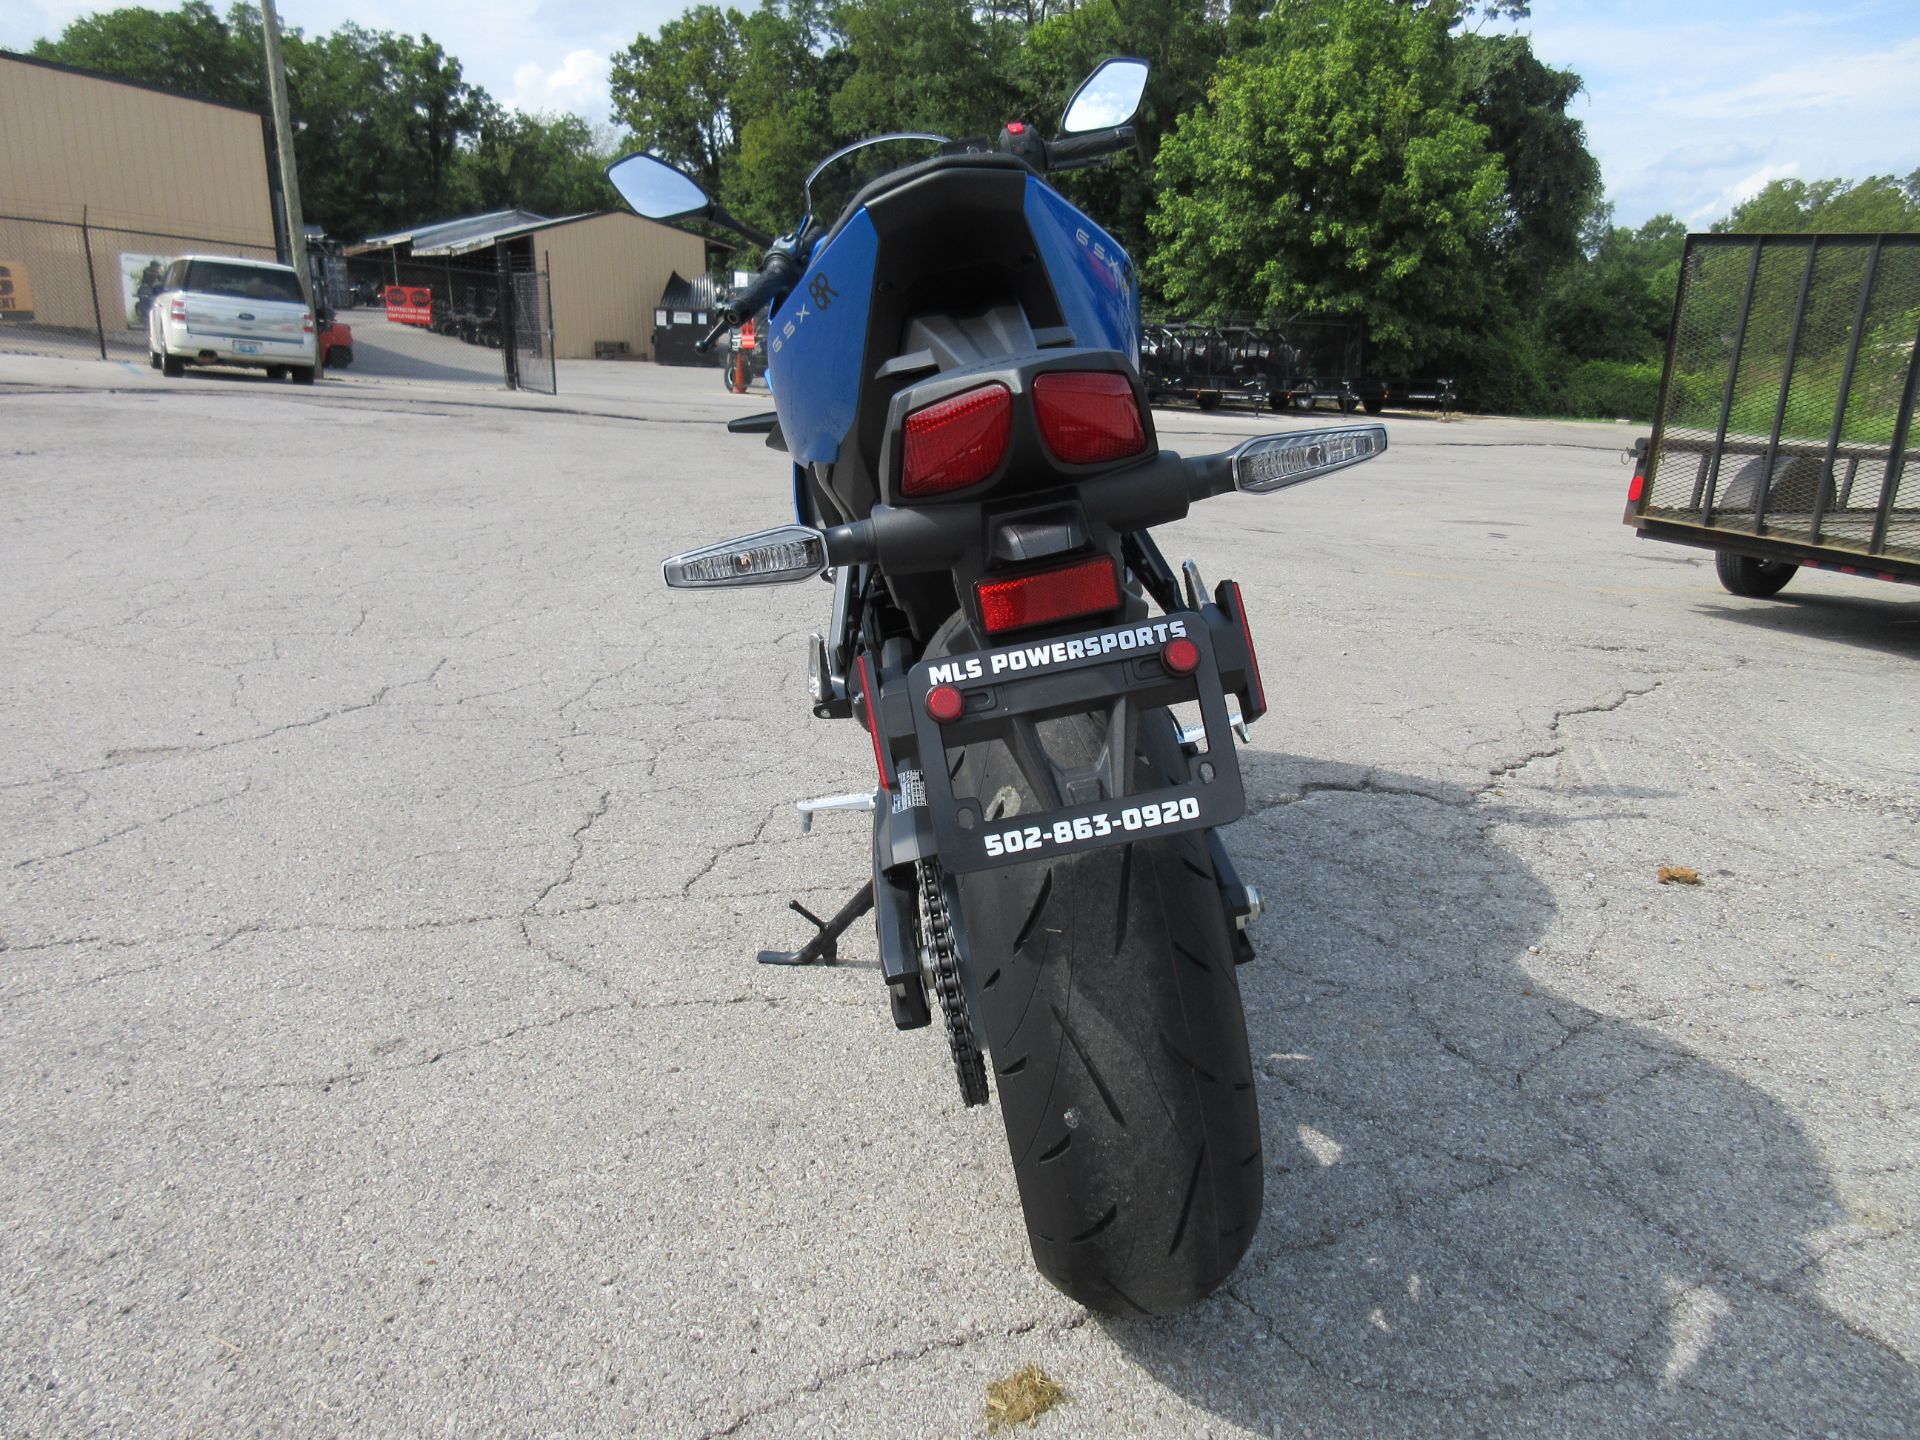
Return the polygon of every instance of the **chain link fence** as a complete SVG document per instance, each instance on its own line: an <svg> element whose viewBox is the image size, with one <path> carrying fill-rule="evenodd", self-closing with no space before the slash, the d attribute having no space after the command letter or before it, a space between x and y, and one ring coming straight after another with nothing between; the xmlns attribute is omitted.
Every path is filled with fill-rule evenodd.
<svg viewBox="0 0 1920 1440"><path fill-rule="evenodd" d="M188 253L271 260L278 258L272 248L210 236L195 236L78 222L61 222L0 213L0 352L107 359L145 358L148 352L147 319L149 305L169 260Z"/></svg>
<svg viewBox="0 0 1920 1440"><path fill-rule="evenodd" d="M1920 235L1733 236L1689 236L1648 471L1647 518L1766 539L1833 548L1862 555L1920 560L1920 508L1912 497L1915 391L1920 375Z"/></svg>

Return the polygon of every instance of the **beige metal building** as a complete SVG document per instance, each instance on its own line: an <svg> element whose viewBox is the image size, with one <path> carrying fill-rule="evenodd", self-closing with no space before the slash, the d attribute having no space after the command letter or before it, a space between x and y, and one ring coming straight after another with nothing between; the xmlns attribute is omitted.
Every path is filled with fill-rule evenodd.
<svg viewBox="0 0 1920 1440"><path fill-rule="evenodd" d="M559 358L594 358L596 342L624 342L630 355L651 360L656 307L671 275L703 274L707 265L707 243L702 237L624 212L607 212L546 222L497 237L505 245L526 244L534 264L550 273L555 352Z"/></svg>
<svg viewBox="0 0 1920 1440"><path fill-rule="evenodd" d="M0 324L86 330L90 344L97 317L113 339L132 331L132 295L148 257L204 252L275 257L276 239L264 117L257 113L0 51L0 264L11 270L15 293L32 297L30 322L0 306Z"/></svg>
<svg viewBox="0 0 1920 1440"><path fill-rule="evenodd" d="M671 276L704 274L710 251L730 248L683 230L619 210L552 219L511 211L455 219L374 237L346 249L355 278L430 287L446 301L457 297L465 285L484 285L503 265L513 271L542 270L549 274L556 357L563 359L595 358L601 347L624 345L628 357L652 359L655 311Z"/></svg>

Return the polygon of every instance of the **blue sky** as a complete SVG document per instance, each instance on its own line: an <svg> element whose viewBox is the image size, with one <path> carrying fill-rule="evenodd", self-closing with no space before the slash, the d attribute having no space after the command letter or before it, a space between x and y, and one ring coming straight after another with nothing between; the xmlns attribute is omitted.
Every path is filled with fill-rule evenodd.
<svg viewBox="0 0 1920 1440"><path fill-rule="evenodd" d="M1544 59L1582 74L1588 89L1574 107L1586 127L1619 222L1635 224L1663 210L1701 228L1772 178L1906 174L1920 166L1920 3L1838 3L1828 7L1726 0L1537 0L1532 18L1520 24ZM369 27L429 33L463 60L469 76L502 100L533 109L571 109L597 120L606 117L608 55L685 7L689 0L466 0L458 5L419 0L281 0L282 21L317 34L350 17ZM76 0L0 0L0 48L21 49L81 13L113 7Z"/></svg>

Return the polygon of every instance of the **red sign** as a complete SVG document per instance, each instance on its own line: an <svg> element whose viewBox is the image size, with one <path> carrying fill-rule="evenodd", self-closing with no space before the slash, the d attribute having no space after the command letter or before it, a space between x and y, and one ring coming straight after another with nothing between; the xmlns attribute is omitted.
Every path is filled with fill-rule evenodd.
<svg viewBox="0 0 1920 1440"><path fill-rule="evenodd" d="M431 327L432 292L428 287L386 286L384 294L387 320L394 322L427 327Z"/></svg>

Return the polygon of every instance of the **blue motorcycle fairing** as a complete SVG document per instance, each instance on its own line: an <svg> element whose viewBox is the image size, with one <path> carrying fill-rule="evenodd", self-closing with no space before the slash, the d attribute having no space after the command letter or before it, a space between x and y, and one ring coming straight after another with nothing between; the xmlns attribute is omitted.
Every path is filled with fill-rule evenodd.
<svg viewBox="0 0 1920 1440"><path fill-rule="evenodd" d="M794 464L794 509L800 523L811 523L812 504L805 485L808 465L835 463L856 422L866 368L864 362L879 241L871 215L862 207L815 249L800 281L769 317L766 333L768 382ZM1141 303L1132 262L1116 240L1037 176L1026 179L1022 208L1062 315L1078 346L1118 351L1138 369Z"/></svg>
<svg viewBox="0 0 1920 1440"><path fill-rule="evenodd" d="M1119 243L1039 177L1028 177L1024 207L1025 217L1035 238L1065 320L1078 347L1111 349L1127 356L1137 371L1141 328L1139 293L1132 262Z"/></svg>
<svg viewBox="0 0 1920 1440"><path fill-rule="evenodd" d="M862 368L878 243L873 223L864 208L849 219L829 241L817 246L799 283L770 315L767 330L769 383L790 453L797 464L833 463L855 420L863 377Z"/></svg>

